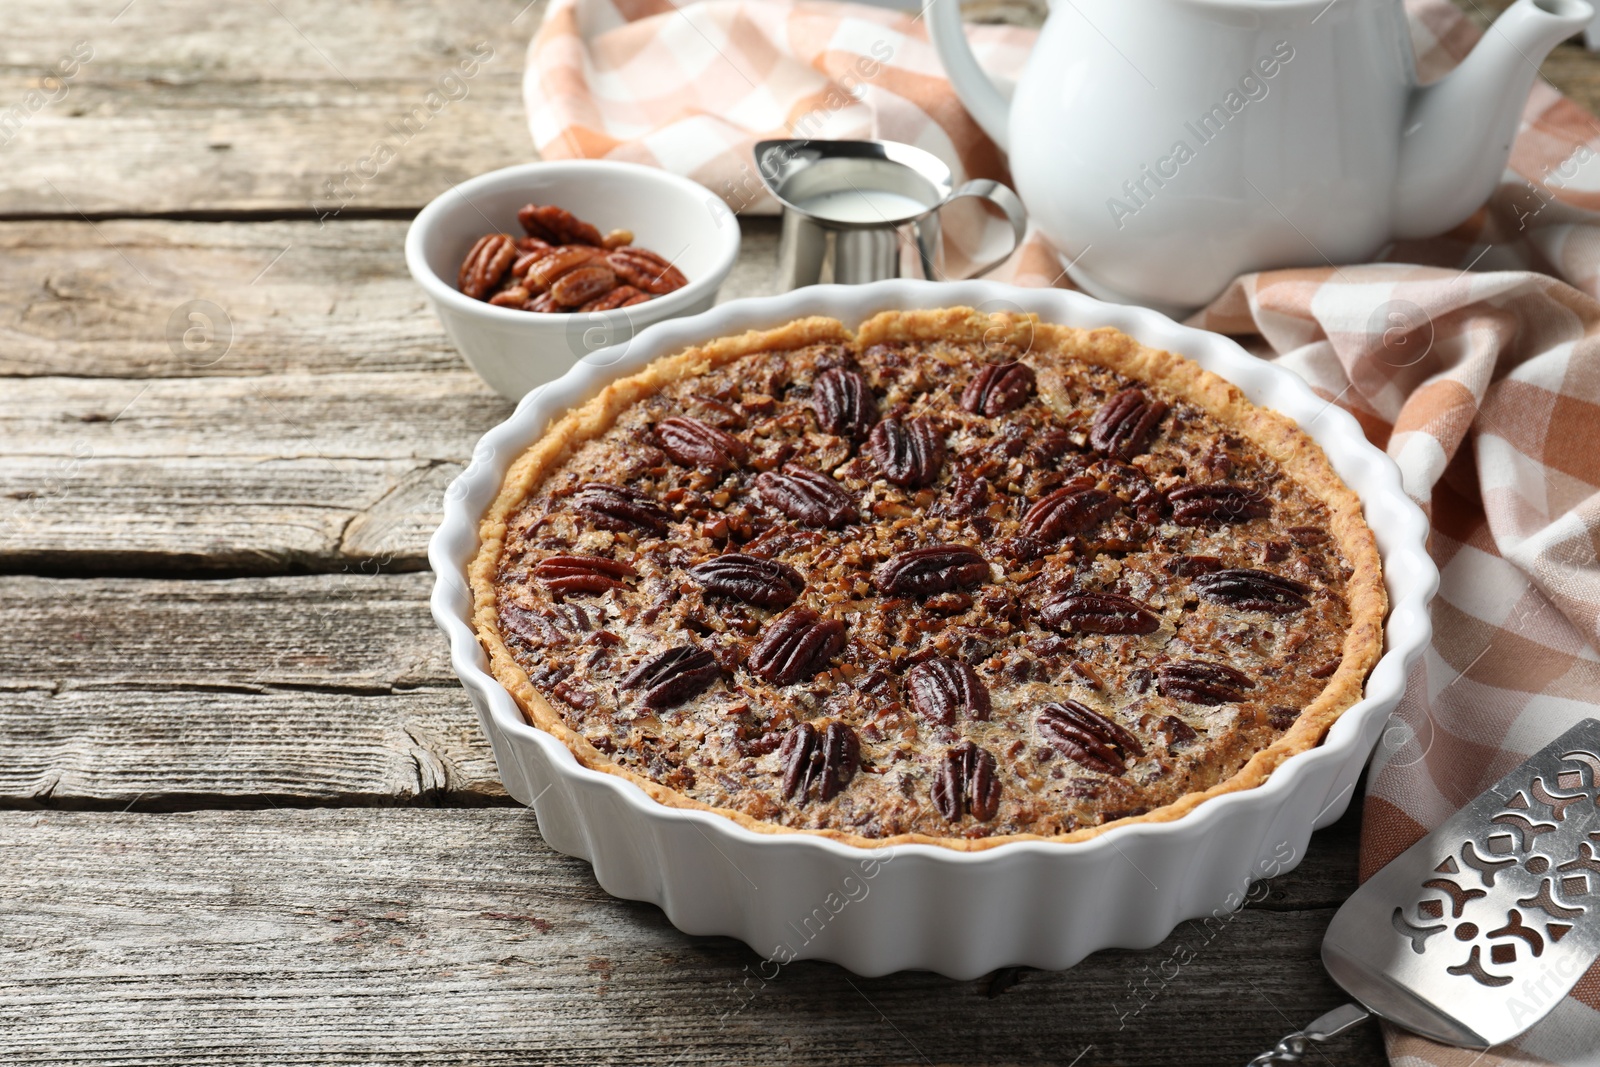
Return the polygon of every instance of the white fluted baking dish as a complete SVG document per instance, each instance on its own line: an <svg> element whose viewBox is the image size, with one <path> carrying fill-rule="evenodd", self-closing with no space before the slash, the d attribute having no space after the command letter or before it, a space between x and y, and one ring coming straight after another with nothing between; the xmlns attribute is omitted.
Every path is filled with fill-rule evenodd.
<svg viewBox="0 0 1600 1067"><path fill-rule="evenodd" d="M526 397L509 419L483 437L470 465L445 494L445 517L430 546L434 617L449 639L452 662L476 707L510 795L535 808L542 834L555 849L591 861L600 885L616 896L654 902L685 933L736 936L768 959L827 958L865 976L918 968L966 979L1012 964L1061 969L1102 948L1155 946L1180 922L1236 905L1251 880L1289 870L1304 854L1311 831L1338 819L1431 631L1427 608L1439 578L1426 550L1427 520L1403 491L1397 467L1366 440L1354 418L1319 398L1296 375L1253 358L1225 337L1185 327L1146 309L1106 304L1076 293L983 283L889 281L866 286L814 286L776 297L734 301L703 313L650 326L624 345L595 352L558 380ZM620 777L583 768L560 741L528 724L511 695L493 678L473 630L467 569L479 547L478 524L510 465L559 416L652 360L697 343L810 315L828 315L853 326L881 310L960 306L1036 313L1043 320L1083 328L1114 326L1146 345L1182 354L1237 385L1252 401L1292 417L1321 445L1338 474L1359 494L1382 555L1390 603L1383 656L1368 679L1365 697L1336 721L1322 745L1288 759L1259 787L1215 797L1174 822L1129 824L1080 843L1020 842L973 853L922 845L865 850L811 835L754 833L715 813L663 806Z"/></svg>

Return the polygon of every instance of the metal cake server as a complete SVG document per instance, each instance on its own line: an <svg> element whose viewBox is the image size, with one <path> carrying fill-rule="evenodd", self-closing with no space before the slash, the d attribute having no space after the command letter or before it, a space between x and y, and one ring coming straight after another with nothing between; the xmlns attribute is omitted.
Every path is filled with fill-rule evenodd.
<svg viewBox="0 0 1600 1067"><path fill-rule="evenodd" d="M1312 1044L1330 1039L1373 1015L1447 1044L1483 1050L1518 1036L1554 1009L1600 953L1600 720L1587 719L1546 746L1369 879L1340 907L1324 938L1321 957L1331 976L1358 1002L1333 1010L1251 1062L1252 1067L1302 1059Z"/></svg>

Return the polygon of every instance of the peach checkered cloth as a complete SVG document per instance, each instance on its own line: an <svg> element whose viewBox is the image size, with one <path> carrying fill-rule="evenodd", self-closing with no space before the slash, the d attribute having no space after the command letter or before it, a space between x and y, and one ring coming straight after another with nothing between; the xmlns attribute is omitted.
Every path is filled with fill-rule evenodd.
<svg viewBox="0 0 1600 1067"><path fill-rule="evenodd" d="M1436 635L1377 756L1365 804L1362 867L1369 874L1593 708L1600 685L1600 254L1600 134L1597 120L1542 82L1531 96L1505 181L1486 209L1447 236L1393 247L1379 264L1264 273L1242 277L1192 322L1230 335L1301 374L1323 395L1353 412L1401 467L1408 491L1433 517L1432 550L1444 578L1433 612ZM545 157L598 156L652 163L695 177L743 211L773 211L754 173L750 146L767 136L880 137L917 144L945 158L959 177L1005 177L1004 160L956 102L918 19L878 8L797 0L709 0L677 7L666 0L554 0L530 51L525 90L535 144ZM1517 1041L1480 1057L1390 1030L1389 1056L1407 1067L1527 1064L1600 1067L1600 969L1597 965L1552 1016ZM1448 0L1408 0L1422 76L1445 73L1472 47L1480 33ZM993 70L1018 70L1033 36L1017 28L971 27L979 59ZM1023 284L1064 284L1055 252L1036 236L996 275Z"/></svg>

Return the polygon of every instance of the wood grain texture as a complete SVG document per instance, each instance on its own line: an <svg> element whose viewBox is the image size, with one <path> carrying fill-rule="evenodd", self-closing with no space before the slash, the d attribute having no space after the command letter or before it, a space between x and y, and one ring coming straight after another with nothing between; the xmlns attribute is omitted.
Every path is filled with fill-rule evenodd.
<svg viewBox="0 0 1600 1067"><path fill-rule="evenodd" d="M611 900L596 886L586 865L548 850L525 811L343 810L177 814L0 813L0 889L8 915L0 933L9 968L0 983L0 1053L8 1064L273 1064L281 1067L364 1063L555 1064L777 1063L845 1065L999 1063L1235 1066L1338 1001L1339 993L1311 962L1334 900L1350 888L1341 878L1325 879L1287 911L1271 898L1206 932L1187 923L1160 949L1098 953L1071 971L955 982L920 972L864 980L826 963L795 963L763 983L756 954L731 939L681 936L653 906ZM1372 1027L1328 1049L1329 1063L1381 1063ZM1181 942L1194 961L1156 973ZM1309 873L1294 872L1277 883L1311 885Z"/></svg>
<svg viewBox="0 0 1600 1067"><path fill-rule="evenodd" d="M0 61L0 105L24 104L27 119L8 139L4 177L0 181L0 214L64 216L174 212L286 212L308 217L342 207L348 212L415 209L460 179L534 157L519 97L524 49L544 10L541 0L472 0L352 5L323 0L274 0L257 4L220 4L202 0L99 0L67 6L51 0L14 0L7 4L7 39ZM64 86L41 80L77 42L87 42L93 55ZM393 159L363 167L380 142L393 149ZM44 105L31 106L27 93L47 88ZM461 65L483 56L470 77Z"/></svg>
<svg viewBox="0 0 1600 1067"><path fill-rule="evenodd" d="M34 378L12 380L0 394L0 427L9 455L0 472L0 566L92 574L168 567L186 572L328 570L379 558L397 567L421 567L445 485L466 461L477 438L511 409L467 370L432 373L137 380Z"/></svg>
<svg viewBox="0 0 1600 1067"><path fill-rule="evenodd" d="M115 579L63 580L17 576L0 578L0 616L27 641L0 641L0 686L64 690L126 686L169 688L203 683L217 687L300 688L371 694L433 686L456 687L445 642L429 615L427 601L434 579L430 573L380 574L354 568L341 574L190 582Z"/></svg>
<svg viewBox="0 0 1600 1067"><path fill-rule="evenodd" d="M464 366L404 271L401 223L345 223L326 231L313 224L207 224L148 222L0 224L0 243L26 252L0 261L0 330L9 335L0 369L15 376L0 392L0 430L8 460L0 469L0 569L58 573L280 573L290 570L334 570L379 558L395 568L421 567L445 486L464 465L477 438L512 410ZM777 226L763 219L746 226L746 253L719 295L728 299L771 292ZM190 300L209 300L229 321L230 343L190 353L166 328L174 310ZM352 247L341 251L331 229L353 233ZM274 263L272 249L291 250Z"/></svg>
<svg viewBox="0 0 1600 1067"><path fill-rule="evenodd" d="M143 221L0 223L0 375L129 378L231 377L295 373L457 370L463 365L404 266L403 245L407 222L353 221L321 226L313 222L195 223ZM223 314L195 305L207 301Z"/></svg>
<svg viewBox="0 0 1600 1067"><path fill-rule="evenodd" d="M383 372L428 373L465 367L405 268L403 246L408 223L396 221L206 223L142 221L0 223L0 377L57 376L142 379ZM771 293L776 263L777 221L752 217L743 221L742 256L718 295L721 300Z"/></svg>
<svg viewBox="0 0 1600 1067"><path fill-rule="evenodd" d="M328 804L501 803L504 793L465 694L457 688L402 691L384 694L334 694L259 686L230 689L195 680L178 689L91 688L54 691L25 689L0 692L0 807L51 806L150 810Z"/></svg>
<svg viewBox="0 0 1600 1067"><path fill-rule="evenodd" d="M425 608L431 575L352 573L214 582L0 579L0 613L29 639L0 645L0 806L187 808L284 804L505 803L490 751Z"/></svg>

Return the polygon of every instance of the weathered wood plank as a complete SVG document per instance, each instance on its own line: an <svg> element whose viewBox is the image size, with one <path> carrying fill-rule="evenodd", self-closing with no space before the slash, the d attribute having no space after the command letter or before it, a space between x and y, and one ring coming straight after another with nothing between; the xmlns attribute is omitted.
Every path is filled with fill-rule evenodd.
<svg viewBox="0 0 1600 1067"><path fill-rule="evenodd" d="M77 576L161 574L179 576L321 572L378 563L400 571L425 566L426 541L439 521L441 492L463 464L444 460L329 459L315 456L133 459L91 456L81 460L68 450L58 457L13 457L0 470L0 570Z"/></svg>
<svg viewBox="0 0 1600 1067"><path fill-rule="evenodd" d="M8 131L4 172L0 180L0 214L144 213L249 210L324 214L332 210L415 209L455 181L534 156L519 97L524 50L544 10L539 0L427 0L372 6L313 0L275 0L268 4L220 5L204 0L104 0L67 7L45 0L8 3L8 35L0 65L0 101L23 105L23 122ZM92 54L69 80L41 81L80 41ZM373 155L380 142L391 148L392 159ZM43 105L27 94L42 90Z"/></svg>
<svg viewBox="0 0 1600 1067"><path fill-rule="evenodd" d="M125 687L0 691L0 719L8 729L0 741L0 807L38 806L156 810L310 804L505 803L495 768L464 693L457 689L424 689L371 695L278 689L265 685L230 690L196 680L165 691Z"/></svg>
<svg viewBox="0 0 1600 1067"><path fill-rule="evenodd" d="M458 370L464 366L404 266L405 221L199 223L146 221L0 223L0 376L64 376L105 378L238 377L272 374ZM721 293L722 300L772 291L778 227L774 219L745 219L743 254Z"/></svg>
<svg viewBox="0 0 1600 1067"><path fill-rule="evenodd" d="M1064 973L1026 972L1019 982L954 982L918 972L865 980L828 964L796 962L763 984L756 954L732 940L681 936L654 907L611 900L597 888L585 864L554 854L540 842L530 814L515 811L349 810L152 815L0 813L0 892L8 916L0 931L8 962L0 993L0 1048L9 1064L94 1064L615 1063L1021 1063L1237 1065L1334 1003L1339 995L1318 966L1315 952L1330 911L1246 909L1209 941L1185 926L1161 950L1103 953ZM1382 1064L1373 1029L1329 1050L1340 1064ZM1169 978L1140 986L1181 941L1196 957ZM1136 1016L1131 986L1161 990Z"/></svg>
<svg viewBox="0 0 1600 1067"><path fill-rule="evenodd" d="M331 224L268 222L251 224L110 221L0 223L0 376L62 375L113 378L228 376L330 371L455 370L463 366L403 265L404 222L358 221Z"/></svg>
<svg viewBox="0 0 1600 1067"><path fill-rule="evenodd" d="M427 538L437 524L439 494L464 464L477 437L511 411L457 357L402 267L402 224L199 224L143 221L99 224L39 223L0 225L0 246L23 250L14 260L0 254L0 373L17 375L0 392L0 430L9 460L0 471L0 567L72 574L145 573L184 570L241 573L326 570L377 558L401 568L422 566ZM771 291L776 227L765 219L747 227L748 250L721 293L724 300ZM168 326L174 312L195 299L220 307L232 339L192 353ZM291 249L275 264L269 251Z"/></svg>
<svg viewBox="0 0 1600 1067"><path fill-rule="evenodd" d="M523 46L543 16L546 0L399 0L383 5L346 5L317 0L277 0L259 5L214 4L198 0L133 0L77 0L69 5L47 0L8 0L8 28L0 56L0 75L23 77L42 75L75 40L90 40L95 53L73 85L96 77L146 81L177 87L203 82L250 84L265 75L287 82L319 83L347 76L356 83L385 79L432 79L457 60L474 41L489 40L508 67L520 72Z"/></svg>
<svg viewBox="0 0 1600 1067"><path fill-rule="evenodd" d="M334 570L376 559L401 568L422 566L427 539L438 522L440 493L469 456L474 439L511 410L467 370L418 373L158 380L14 379L0 393L0 437L6 441L7 462L0 470L0 566L89 574L148 570L278 572L291 569Z"/></svg>
<svg viewBox="0 0 1600 1067"><path fill-rule="evenodd" d="M220 581L82 580L0 577L0 617L27 640L0 642L0 690L19 687L48 689L137 687L166 689L186 685L243 688L305 688L375 694L420 687L457 685L444 640L430 619L427 602L434 582L431 573L381 574L354 568L342 574ZM15 735L15 725L0 732Z"/></svg>
<svg viewBox="0 0 1600 1067"><path fill-rule="evenodd" d="M94 452L83 464L89 468L97 459L181 461L195 459L299 460L332 463L340 461L449 460L468 454L477 432L508 414L512 405L496 396L468 370L316 375L290 374L237 378L111 379L23 378L10 381L0 396L0 429L9 455L22 459L62 455L64 443Z"/></svg>
<svg viewBox="0 0 1600 1067"><path fill-rule="evenodd" d="M0 579L0 612L26 640L0 643L0 806L138 807L256 806L272 803L358 804L503 802L505 795L475 715L449 667L447 652L427 613L430 574L348 574L216 582L72 581L16 577Z"/></svg>

